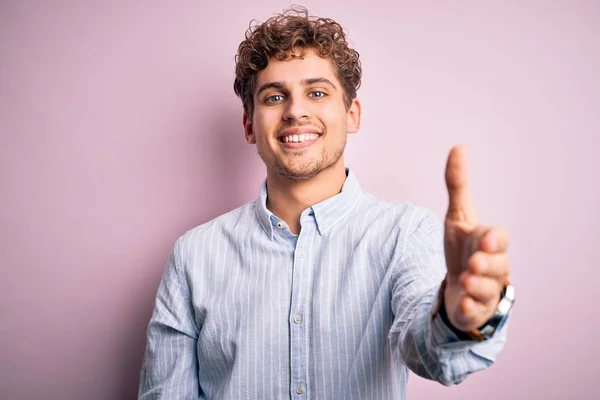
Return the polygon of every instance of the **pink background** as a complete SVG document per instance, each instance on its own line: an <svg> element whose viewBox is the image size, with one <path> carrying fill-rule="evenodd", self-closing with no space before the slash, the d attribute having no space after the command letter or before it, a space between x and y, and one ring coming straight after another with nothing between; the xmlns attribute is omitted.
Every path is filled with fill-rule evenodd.
<svg viewBox="0 0 600 400"><path fill-rule="evenodd" d="M281 1L175 1L2 1L0 5L0 345L0 399L135 399L147 325L159 278L174 240L184 231L256 197L265 171L253 147L246 145L241 127L242 107L232 90L234 54L251 18L262 20L290 5ZM442 176L449 147L460 142L469 147L473 195L482 221L507 227L511 235L511 259L517 295L508 344L495 366L450 389L412 376L408 390L408 399L597 399L598 360L600 356L599 291L600 205L598 138L600 131L600 4L592 1L418 2L317 0L304 3L312 12L337 18L349 31L351 40L361 54L365 78L359 94L365 108L362 130L349 141L348 161L366 190L389 201L409 200L444 213L447 199Z"/></svg>

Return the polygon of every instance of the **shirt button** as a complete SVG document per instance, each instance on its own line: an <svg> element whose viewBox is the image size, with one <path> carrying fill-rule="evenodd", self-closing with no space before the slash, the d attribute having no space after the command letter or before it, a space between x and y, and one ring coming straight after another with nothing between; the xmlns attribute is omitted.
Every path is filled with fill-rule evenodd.
<svg viewBox="0 0 600 400"><path fill-rule="evenodd" d="M277 224L276 224L279 229L283 229L284 228L284 224L281 222L277 222Z"/></svg>
<svg viewBox="0 0 600 400"><path fill-rule="evenodd" d="M302 394L304 391L303 387L300 384L298 387L297 385L296 392L298 394Z"/></svg>
<svg viewBox="0 0 600 400"><path fill-rule="evenodd" d="M296 315L293 320L296 324L300 324L302 322L302 318L301 315Z"/></svg>
<svg viewBox="0 0 600 400"><path fill-rule="evenodd" d="M297 253L299 258L304 258L305 255L305 251L303 250L298 250Z"/></svg>

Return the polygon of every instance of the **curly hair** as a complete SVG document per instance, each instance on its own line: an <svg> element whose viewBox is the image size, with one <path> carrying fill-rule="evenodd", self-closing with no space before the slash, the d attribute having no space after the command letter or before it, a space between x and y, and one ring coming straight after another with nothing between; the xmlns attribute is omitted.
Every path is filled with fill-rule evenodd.
<svg viewBox="0 0 600 400"><path fill-rule="evenodd" d="M292 52L298 49L302 50L299 57L304 57L307 49L314 49L321 57L330 59L334 66L337 76L343 87L345 105L349 108L361 83L362 71L358 52L349 47L344 29L341 25L332 19L310 16L306 8L302 7L293 7L280 14L276 14L263 23L252 25L257 21L252 21L245 35L245 40L240 43L235 59L236 65L235 71L234 92L243 102L244 111L251 117L254 110L254 103L253 99L256 79L259 72L267 67L269 59L273 58L283 61L295 57Z"/></svg>

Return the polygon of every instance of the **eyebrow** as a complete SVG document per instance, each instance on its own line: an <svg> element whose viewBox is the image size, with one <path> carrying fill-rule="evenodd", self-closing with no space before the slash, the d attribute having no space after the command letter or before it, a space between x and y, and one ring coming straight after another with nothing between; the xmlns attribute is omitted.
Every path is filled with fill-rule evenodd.
<svg viewBox="0 0 600 400"><path fill-rule="evenodd" d="M338 88L328 79L323 77L318 77L316 78L308 78L301 81L302 85L306 86L311 85L317 83L324 83L330 86L335 90ZM281 82L269 82L260 86L255 96L259 96L261 92L271 88L277 89L285 92L285 85Z"/></svg>

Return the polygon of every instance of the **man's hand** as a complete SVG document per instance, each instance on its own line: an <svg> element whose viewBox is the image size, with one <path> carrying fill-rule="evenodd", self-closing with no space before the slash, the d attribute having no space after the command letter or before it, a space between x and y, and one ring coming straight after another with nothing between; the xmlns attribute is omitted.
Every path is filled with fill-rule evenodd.
<svg viewBox="0 0 600 400"><path fill-rule="evenodd" d="M485 226L478 223L474 207L471 202L468 181L466 149L454 146L449 155L446 168L446 181L449 197L449 205L445 221L444 247L448 273L444 300L448 318L454 327L465 332L481 327L493 316L499 302L504 283L508 280L509 270L507 251L508 237L506 232L498 228Z"/></svg>

